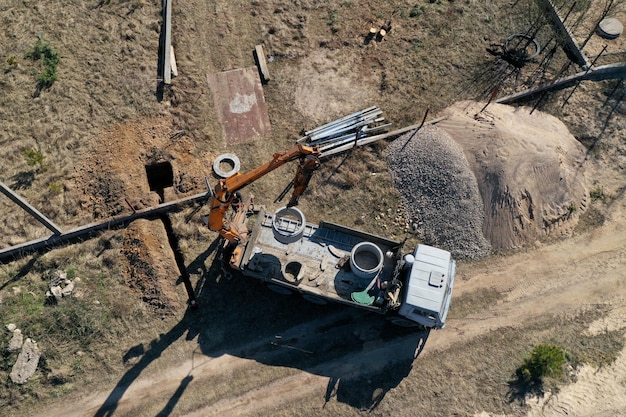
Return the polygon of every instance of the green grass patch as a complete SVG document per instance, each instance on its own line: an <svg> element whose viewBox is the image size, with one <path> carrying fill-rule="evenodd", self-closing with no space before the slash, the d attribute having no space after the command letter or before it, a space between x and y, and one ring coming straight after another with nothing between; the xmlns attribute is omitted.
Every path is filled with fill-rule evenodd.
<svg viewBox="0 0 626 417"><path fill-rule="evenodd" d="M515 371L520 381L530 386L536 386L541 385L545 377L560 378L564 375L564 368L568 360L568 356L564 350L559 346L550 344L539 344L533 348L528 357L524 359L523 364Z"/></svg>
<svg viewBox="0 0 626 417"><path fill-rule="evenodd" d="M42 170L44 167L45 156L41 150L35 148L31 148L24 151L22 151L28 165L29 166L38 166L37 170Z"/></svg>
<svg viewBox="0 0 626 417"><path fill-rule="evenodd" d="M38 82L38 88L48 88L58 79L57 66L60 60L60 55L52 46L39 35L36 42L31 51L26 54L26 58L36 61L42 60L42 69L35 77Z"/></svg>

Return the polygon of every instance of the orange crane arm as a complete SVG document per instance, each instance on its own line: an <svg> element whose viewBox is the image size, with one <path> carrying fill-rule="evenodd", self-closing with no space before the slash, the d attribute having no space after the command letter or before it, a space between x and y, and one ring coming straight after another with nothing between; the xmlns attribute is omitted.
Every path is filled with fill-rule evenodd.
<svg viewBox="0 0 626 417"><path fill-rule="evenodd" d="M298 144L281 153L275 153L271 160L256 168L244 174L237 173L225 179L220 180L212 191L212 195L210 201L210 211L208 221L209 230L217 231L230 242L239 242L240 236L236 229L230 226L229 222L225 218L226 212L231 205L236 195L237 191L250 184L272 171L288 162L292 161L298 158L304 158L308 156L317 157L321 154L317 147L310 147L302 144ZM299 186L294 191L294 197L290 203L297 202L297 198L301 194L308 183L308 181L299 180ZM310 162L304 166L311 166ZM296 197L295 193L299 193Z"/></svg>

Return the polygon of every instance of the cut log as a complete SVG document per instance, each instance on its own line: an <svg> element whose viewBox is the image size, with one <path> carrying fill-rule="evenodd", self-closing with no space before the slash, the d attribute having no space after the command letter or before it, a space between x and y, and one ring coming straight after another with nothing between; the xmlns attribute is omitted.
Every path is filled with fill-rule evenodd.
<svg viewBox="0 0 626 417"><path fill-rule="evenodd" d="M164 0L163 20L165 33L164 39L163 50L163 82L166 84L171 84L172 67L171 66L171 23L172 7L171 0Z"/></svg>
<svg viewBox="0 0 626 417"><path fill-rule="evenodd" d="M261 75L262 80L263 84L269 82L270 78L269 70L268 70L266 58L264 50L262 45L255 45L255 56L258 68Z"/></svg>
<svg viewBox="0 0 626 417"><path fill-rule="evenodd" d="M173 46L170 46L170 60L171 74L173 77L177 77L178 75L177 66L175 58L174 50Z"/></svg>

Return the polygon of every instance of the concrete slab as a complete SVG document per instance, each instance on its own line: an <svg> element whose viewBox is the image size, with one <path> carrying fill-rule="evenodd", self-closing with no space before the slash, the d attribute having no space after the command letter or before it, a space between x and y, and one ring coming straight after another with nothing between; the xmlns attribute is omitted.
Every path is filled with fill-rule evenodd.
<svg viewBox="0 0 626 417"><path fill-rule="evenodd" d="M213 95L214 101L223 129L225 141L230 144L246 143L267 136L271 131L268 113L261 82L257 68L253 67L228 71L220 73L207 75L208 86Z"/></svg>

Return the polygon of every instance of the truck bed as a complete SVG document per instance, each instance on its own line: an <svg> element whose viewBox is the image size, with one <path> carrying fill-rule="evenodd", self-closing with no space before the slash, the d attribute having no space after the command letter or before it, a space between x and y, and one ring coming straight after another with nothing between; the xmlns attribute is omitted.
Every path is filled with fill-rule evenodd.
<svg viewBox="0 0 626 417"><path fill-rule="evenodd" d="M374 311L380 310L379 299L370 305L355 303L350 296L354 292L362 291L374 280L370 277L362 278L350 271L348 258L354 246L365 241L376 244L384 254L398 249L400 243L335 224L323 222L318 225L306 223L302 238L293 243L285 244L275 238L272 226L272 215L268 215L261 211L253 218L254 224L250 238L245 249L240 268L244 275L260 279L286 290L302 292L303 296L311 301L329 300L354 305ZM394 257L383 256L384 262L378 277L381 281L391 280L396 263ZM375 284L374 294L377 288Z"/></svg>

